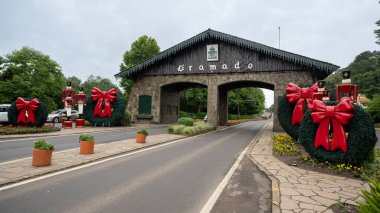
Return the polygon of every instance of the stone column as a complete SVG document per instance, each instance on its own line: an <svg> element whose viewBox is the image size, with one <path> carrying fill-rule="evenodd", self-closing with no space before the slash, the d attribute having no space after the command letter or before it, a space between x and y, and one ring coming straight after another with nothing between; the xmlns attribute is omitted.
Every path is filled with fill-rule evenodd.
<svg viewBox="0 0 380 213"><path fill-rule="evenodd" d="M212 124L216 126L218 125L218 86L215 84L210 83L208 86L207 105L207 111L208 123Z"/></svg>

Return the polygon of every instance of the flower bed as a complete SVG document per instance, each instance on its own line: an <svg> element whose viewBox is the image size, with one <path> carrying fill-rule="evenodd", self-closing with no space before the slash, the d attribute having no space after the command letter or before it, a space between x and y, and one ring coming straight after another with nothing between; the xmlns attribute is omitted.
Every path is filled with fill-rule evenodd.
<svg viewBox="0 0 380 213"><path fill-rule="evenodd" d="M195 123L195 125L193 126L177 125L169 126L167 132L170 134L176 134L190 136L201 134L215 130L215 126L205 123Z"/></svg>
<svg viewBox="0 0 380 213"><path fill-rule="evenodd" d="M39 133L52 132L59 131L62 129L58 127L52 127L48 126L36 128L34 127L12 127L6 126L4 127L0 127L0 135L4 135L23 134L30 134Z"/></svg>

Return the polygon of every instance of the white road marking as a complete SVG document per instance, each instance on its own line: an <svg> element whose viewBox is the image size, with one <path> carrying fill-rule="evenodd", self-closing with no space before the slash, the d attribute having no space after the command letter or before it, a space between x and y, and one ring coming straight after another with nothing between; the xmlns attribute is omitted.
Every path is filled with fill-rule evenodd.
<svg viewBox="0 0 380 213"><path fill-rule="evenodd" d="M213 193L200 212L201 213L209 213L212 209L218 199L234 173L236 169L239 165L246 153L249 148L254 141L256 141L258 136L260 136L260 135L262 131L268 123L268 121L262 128L256 136L246 147L235 162L229 171L220 183Z"/></svg>
<svg viewBox="0 0 380 213"><path fill-rule="evenodd" d="M165 146L183 141L185 140L194 138L214 133L219 131L223 131L234 126L230 126L222 129L203 134L185 138L177 140L163 144L154 146L128 153L113 157L98 161L78 166L72 168L46 175L34 178L16 183L0 187L0 191L4 191L4 190L12 188L44 179L62 174L74 171L99 164L109 161L128 156L136 154ZM247 148L243 151L245 153ZM264 128L266 125L265 123ZM260 132L258 133L261 133L261 129Z"/></svg>

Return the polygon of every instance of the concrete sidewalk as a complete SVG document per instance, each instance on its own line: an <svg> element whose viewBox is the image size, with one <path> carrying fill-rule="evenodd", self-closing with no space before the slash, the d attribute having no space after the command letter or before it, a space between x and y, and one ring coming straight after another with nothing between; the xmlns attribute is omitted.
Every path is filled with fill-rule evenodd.
<svg viewBox="0 0 380 213"><path fill-rule="evenodd" d="M66 169L109 157L114 156L133 151L180 139L186 136L167 134L158 135L148 136L146 143L136 143L136 139L130 139L108 143L95 145L95 153L90 155L83 155L79 154L79 142L78 144L78 148L57 152L53 152L52 162L51 166L43 167L34 167L31 165L32 161L31 157L0 163L0 186L6 185L46 174L55 172ZM31 150L31 156L32 154L32 148Z"/></svg>
<svg viewBox="0 0 380 213"><path fill-rule="evenodd" d="M361 189L368 188L368 184L360 180L324 174L305 170L295 167L288 166L273 156L273 139L272 123L264 128L261 136L250 149L247 154L252 161L272 180L272 212L294 213L303 212L324 212L333 213L328 207L338 202L356 205L356 201L361 199L359 195Z"/></svg>

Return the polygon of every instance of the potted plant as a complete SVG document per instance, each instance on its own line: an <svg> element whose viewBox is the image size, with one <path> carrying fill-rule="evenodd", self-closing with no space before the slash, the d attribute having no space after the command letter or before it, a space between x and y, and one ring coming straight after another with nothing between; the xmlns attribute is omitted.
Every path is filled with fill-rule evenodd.
<svg viewBox="0 0 380 213"><path fill-rule="evenodd" d="M139 130L136 135L136 142L139 143L145 143L146 141L146 136L148 136L148 131L145 129L141 129L143 130Z"/></svg>
<svg viewBox="0 0 380 213"><path fill-rule="evenodd" d="M34 143L34 147L32 161L32 166L40 167L43 166L49 166L51 165L52 153L53 149L54 151L54 147L53 145L48 143L44 140L39 140Z"/></svg>
<svg viewBox="0 0 380 213"><path fill-rule="evenodd" d="M95 144L94 140L94 136L88 135L80 135L79 139L80 143L80 154L93 154L94 152L94 144Z"/></svg>

